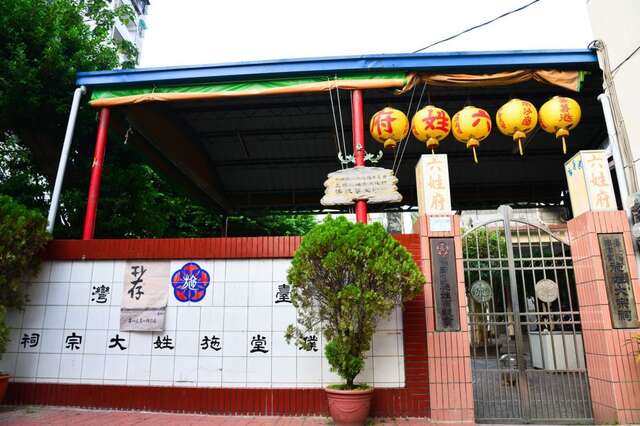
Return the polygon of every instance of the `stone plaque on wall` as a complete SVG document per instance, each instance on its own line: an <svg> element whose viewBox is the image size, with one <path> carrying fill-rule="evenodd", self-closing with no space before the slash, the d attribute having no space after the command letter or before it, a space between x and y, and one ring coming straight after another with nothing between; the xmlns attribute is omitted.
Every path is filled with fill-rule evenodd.
<svg viewBox="0 0 640 426"><path fill-rule="evenodd" d="M460 331L460 324L458 294L454 238L430 238L431 260L431 267L433 286L435 321L436 331Z"/></svg>
<svg viewBox="0 0 640 426"><path fill-rule="evenodd" d="M622 233L598 234L602 261L604 270L605 282L612 323L614 328L635 328L640 327L636 307L636 303L633 290Z"/></svg>

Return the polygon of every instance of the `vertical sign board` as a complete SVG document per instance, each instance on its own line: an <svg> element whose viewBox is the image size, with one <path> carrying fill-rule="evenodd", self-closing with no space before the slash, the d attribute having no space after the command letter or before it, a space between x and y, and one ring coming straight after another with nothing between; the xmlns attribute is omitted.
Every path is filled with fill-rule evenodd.
<svg viewBox="0 0 640 426"><path fill-rule="evenodd" d="M430 238L431 268L434 297L435 325L436 331L460 331L460 323L457 280L454 238Z"/></svg>
<svg viewBox="0 0 640 426"><path fill-rule="evenodd" d="M623 237L622 233L598 234L599 243L604 270L605 282L609 306L613 328L636 328L640 327L636 307L636 303L629 271Z"/></svg>
<svg viewBox="0 0 640 426"><path fill-rule="evenodd" d="M416 166L416 181L419 215L432 214L451 215L451 201L449 175L448 163L446 154L431 154L429 155L422 155Z"/></svg>
<svg viewBox="0 0 640 426"><path fill-rule="evenodd" d="M582 150L565 163L565 169L573 214L575 218L586 211L615 211L617 208L606 150Z"/></svg>

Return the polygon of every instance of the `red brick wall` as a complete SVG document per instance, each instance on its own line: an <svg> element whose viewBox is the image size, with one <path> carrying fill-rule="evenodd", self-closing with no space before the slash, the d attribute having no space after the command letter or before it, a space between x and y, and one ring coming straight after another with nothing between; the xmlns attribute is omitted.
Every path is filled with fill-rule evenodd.
<svg viewBox="0 0 640 426"><path fill-rule="evenodd" d="M624 212L587 212L569 221L568 225L584 343L594 418L596 423L621 424L640 424L640 366L635 362L633 350L638 347L630 342L630 336L640 333L640 329L613 329L611 319L598 237L599 233L623 233L630 275L636 300L636 308L640 313L640 285L628 222Z"/></svg>
<svg viewBox="0 0 640 426"><path fill-rule="evenodd" d="M460 215L451 215L451 232L432 231L429 227L429 216L421 216L418 222L420 231L421 247L420 265L426 278L424 306L425 312L425 329L427 337L427 357L429 361L429 392L433 397L430 401L430 417L435 421L460 422L472 422L474 418L473 397L470 351L463 264L462 245L460 230ZM435 330L435 321L431 267L430 238L450 237L454 239L456 264L460 327L459 331L444 332Z"/></svg>
<svg viewBox="0 0 640 426"><path fill-rule="evenodd" d="M141 386L33 383L11 383L5 401L9 404L34 404L165 411L195 412L217 414L277 415L328 415L326 397L322 389L284 389L196 388ZM302 237L248 237L242 238L149 239L129 240L53 240L47 248L45 256L48 260L153 259L226 259L249 258L291 258L300 244ZM391 417L401 416L430 417L424 293L406 304L403 315L405 388L375 389L371 415ZM412 254L417 264L420 259L420 241L417 234L395 236Z"/></svg>

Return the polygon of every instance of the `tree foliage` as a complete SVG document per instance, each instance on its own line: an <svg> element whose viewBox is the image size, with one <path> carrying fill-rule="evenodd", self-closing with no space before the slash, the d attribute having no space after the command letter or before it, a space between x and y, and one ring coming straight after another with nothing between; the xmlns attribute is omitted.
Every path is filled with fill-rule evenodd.
<svg viewBox="0 0 640 426"><path fill-rule="evenodd" d="M116 18L131 19L133 11L127 5L111 10L107 0L0 0L0 73L0 135L15 134L23 145L29 148L39 169L51 181L55 173L58 159L65 129L70 100L75 84L76 72L103 69L111 69L121 65L131 65L135 63L137 53L131 43L123 42L116 43L110 36ZM79 121L87 124L79 128L79 137L87 136L93 114L88 108L81 112ZM119 62L118 52L128 53L123 64Z"/></svg>
<svg viewBox="0 0 640 426"><path fill-rule="evenodd" d="M379 320L388 316L395 306L413 298L423 287L425 280L408 251L385 231L380 224L353 224L343 217L335 219L329 217L306 235L294 257L288 275L288 280L292 287L292 303L298 310L297 325L290 325L287 334L288 341L295 340L297 345L304 347L308 343L305 337L311 333L319 333L321 327L327 342L325 353L331 366L346 382L346 389L354 388L354 380L364 364L364 353L369 349L376 325Z"/></svg>
<svg viewBox="0 0 640 426"><path fill-rule="evenodd" d="M135 16L129 5L111 8L109 0L0 0L0 133L0 193L8 194L27 206L46 214L60 154L77 72L135 66L137 51L132 44L124 41L116 42L111 35L116 17L125 23ZM226 224L230 235L287 235L304 232L312 226L313 219L306 216L285 216L275 215L260 217L241 215L230 217L227 224L210 206L198 202L175 183L156 172L136 150L111 132L107 145L95 237L176 237L221 235ZM54 236L60 238L79 238L83 224L96 129L96 111L83 104L80 109L64 182Z"/></svg>
<svg viewBox="0 0 640 426"><path fill-rule="evenodd" d="M4 351L8 331L4 322L6 308L21 308L25 302L24 282L32 275L37 272L40 262L40 255L49 238L45 228L46 224L45 218L36 211L29 209L14 201L11 197L0 195L0 353Z"/></svg>

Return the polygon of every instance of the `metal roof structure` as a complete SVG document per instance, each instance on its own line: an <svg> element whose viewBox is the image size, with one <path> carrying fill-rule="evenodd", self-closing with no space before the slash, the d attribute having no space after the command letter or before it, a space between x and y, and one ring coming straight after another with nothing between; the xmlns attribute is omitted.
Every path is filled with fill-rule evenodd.
<svg viewBox="0 0 640 426"><path fill-rule="evenodd" d="M230 81L311 75L376 71L436 71L463 72L472 70L476 72L486 72L493 70L523 68L591 68L598 63L596 52L588 49L576 50L551 50L425 53L409 54L390 54L256 61L194 66L112 70L108 71L78 72L76 85L90 87L191 83L205 81Z"/></svg>
<svg viewBox="0 0 640 426"><path fill-rule="evenodd" d="M511 98L527 99L538 107L553 95L571 96L580 103L583 113L582 121L569 138L569 153L563 156L559 143L553 135L538 131L529 138L524 157L520 157L511 138L503 135L495 128L478 149L480 163L475 165L468 150L451 135L444 140L438 152L448 154L453 207L457 209L493 208L501 204L561 203L566 185L562 164L578 150L597 148L607 136L601 107L596 97L602 90L602 78L594 50L558 50L550 51L477 52L378 55L254 62L200 66L85 72L78 74L77 83L89 89L162 86L322 76L329 78L367 72L418 71L476 74L519 69L556 69L588 72L579 93L532 81L509 86L491 87L428 87L421 102L423 107L428 101L447 110L451 116L466 105L473 104L488 111L493 119L498 108ZM185 185L192 194L210 202L213 207L228 212L269 209L282 211L319 210L327 173L339 169L332 106L328 92L319 92L172 102L155 102L113 107L112 129L122 136L130 126L135 132L129 139L161 170ZM419 99L421 88L398 96L394 89L364 90L365 125L377 110L389 105L406 112L412 103L410 118ZM416 206L416 197L414 168L419 156L427 153L426 147L410 136L398 174L400 191L404 197L403 204ZM349 92L340 89L340 105L348 151L351 146L351 122ZM366 133L366 150L375 154L381 147ZM379 166L391 168L395 154L386 152ZM395 209L398 205L375 205L371 211Z"/></svg>

